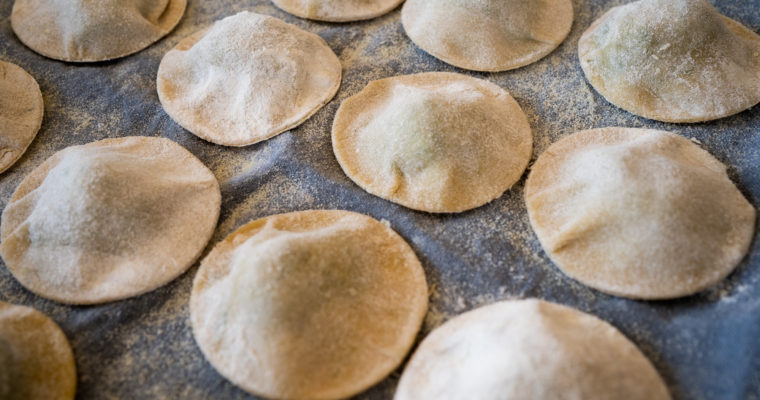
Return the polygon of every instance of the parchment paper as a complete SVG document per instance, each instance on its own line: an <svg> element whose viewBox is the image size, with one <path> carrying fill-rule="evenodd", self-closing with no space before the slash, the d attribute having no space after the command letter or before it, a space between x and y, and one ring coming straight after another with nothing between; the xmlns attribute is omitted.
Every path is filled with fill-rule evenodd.
<svg viewBox="0 0 760 400"><path fill-rule="evenodd" d="M45 59L21 44L10 29L11 0L0 0L0 59L20 65L38 80L45 99L45 116L41 131L20 162L0 176L0 206L4 206L22 178L60 148L105 138L132 135L169 137L189 149L213 170L221 183L223 198L221 220L207 249L248 220L276 213L309 209L348 209L386 220L411 244L423 262L431 290L431 307L422 334L456 314L500 299L537 297L564 304L596 315L613 324L642 349L666 380L675 399L760 399L760 247L757 240L741 266L722 283L695 296L673 301L645 302L617 298L589 289L563 275L547 258L530 227L523 199L524 178L497 200L477 209L457 215L434 215L412 211L365 193L344 175L332 153L330 134L332 119L340 102L364 87L368 81L394 75L428 71L462 71L442 63L415 47L400 26L400 9L368 22L337 24L312 22L285 14L267 1L190 0L185 18L169 36L140 53L117 61L80 65ZM242 148L226 148L202 141L180 127L164 113L156 95L155 79L160 57L184 37L214 21L244 9L271 15L321 35L341 59L345 74L337 96L303 125L265 142ZM79 381L79 399L236 399L253 398L218 375L202 356L193 339L188 318L188 298L198 263L168 286L138 297L99 306L73 307L50 302L26 291L12 278L4 264L0 268L0 300L33 306L51 316L65 331L75 352ZM560 137L584 129L609 126L648 127L672 131L700 140L704 148L729 166L732 179L755 206L760 204L760 107L711 123L684 125L660 123L640 118L610 105L587 84L577 60L576 47L581 33L608 8L626 1L574 0L576 16L571 35L556 51L535 64L503 73L465 73L492 81L510 91L529 117L535 138L534 158ZM760 0L715 0L721 12L760 32ZM357 398L390 400L401 370Z"/></svg>

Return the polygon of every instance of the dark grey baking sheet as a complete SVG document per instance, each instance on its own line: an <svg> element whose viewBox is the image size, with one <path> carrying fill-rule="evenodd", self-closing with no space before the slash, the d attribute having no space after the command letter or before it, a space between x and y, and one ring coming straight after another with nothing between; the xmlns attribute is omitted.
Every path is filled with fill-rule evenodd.
<svg viewBox="0 0 760 400"><path fill-rule="evenodd" d="M24 47L13 34L9 22L12 0L0 0L0 59L21 65L38 80L45 99L45 118L40 132L24 157L0 178L0 206L4 207L20 179L60 148L104 138L131 135L164 136L179 142L206 163L220 179L223 196L221 220L209 247L242 224L254 218L294 210L334 208L353 210L386 220L413 246L424 265L433 294L424 333L455 314L499 299L537 297L569 305L594 314L615 325L641 348L663 375L676 399L760 399L760 247L756 239L748 258L722 283L697 295L675 301L643 302L616 298L585 287L563 275L546 257L529 225L523 197L524 179L487 206L457 215L433 215L409 210L364 193L344 175L333 155L330 140L331 121L340 101L362 89L370 79L427 71L460 71L418 50L403 33L399 9L383 17L366 22L339 24L309 22L286 14L267 1L189 0L187 13L177 29L161 41L136 55L110 62L80 65L49 60ZM160 57L182 38L220 18L248 9L281 18L322 36L342 60L344 71L343 84L335 98L301 126L262 143L242 148L225 148L200 140L173 122L161 109L154 85ZM187 302L197 265L165 287L133 299L89 307L64 306L29 293L14 280L4 265L0 266L0 300L32 306L52 316L68 335L75 353L79 378L78 399L214 398L219 399L252 398L217 374L199 352L190 331ZM552 54L536 63L508 73L465 73L497 83L512 93L529 117L535 137L534 158L559 138L578 130L608 126L649 127L673 131L700 141L706 149L729 166L731 177L754 205L760 205L760 106L717 122L689 125L659 123L636 117L610 105L586 83L576 57L577 40L586 27L607 8L625 1L574 1L576 16L570 37ZM713 2L725 14L760 32L760 0L726 0ZM357 399L391 399L399 371Z"/></svg>

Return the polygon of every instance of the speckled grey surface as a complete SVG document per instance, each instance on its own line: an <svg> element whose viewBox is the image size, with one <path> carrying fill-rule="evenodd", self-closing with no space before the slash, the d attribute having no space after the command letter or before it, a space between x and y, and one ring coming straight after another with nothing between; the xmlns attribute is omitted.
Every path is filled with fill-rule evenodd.
<svg viewBox="0 0 760 400"><path fill-rule="evenodd" d="M542 251L528 223L523 196L524 178L503 196L488 205L457 215L432 215L405 209L363 192L343 174L331 151L330 124L340 101L360 90L370 80L394 75L428 71L459 71L418 50L406 37L400 24L400 9L372 21L344 24L315 23L289 16L266 1L190 0L185 18L171 35L136 55L111 62L77 65L45 59L23 46L13 34L9 22L12 0L0 0L0 59L20 65L38 80L45 99L45 118L40 133L18 164L0 176L0 206L4 207L21 178L59 149L103 138L130 135L167 136L189 149L214 171L222 184L223 202L221 220L210 246L250 219L281 212L317 208L342 208L386 219L412 245L423 262L433 292L425 332L452 315L498 299L537 297L565 304L596 315L615 325L641 348L664 377L676 399L760 399L760 246L756 239L748 257L726 281L697 295L675 301L643 302L615 298L587 288L561 274ZM202 141L179 127L162 111L155 89L155 75L162 55L184 37L216 19L247 9L278 17L321 35L343 61L344 80L336 97L301 126L265 142L244 148L225 148ZM191 336L187 303L196 266L167 286L137 298L92 307L69 307L42 299L21 288L3 264L0 268L0 300L32 306L50 315L66 331L75 352L79 378L78 399L142 398L225 399L252 398L219 376L203 358ZM760 204L760 106L735 116L705 124L681 125L659 123L636 117L610 105L586 83L574 52L581 32L605 10L624 1L575 0L576 19L570 36L555 52L535 64L504 73L467 73L496 83L510 91L528 115L535 135L534 158L561 136L583 129L608 126L650 127L672 131L701 140L705 148L729 166L731 177L754 205ZM760 32L760 0L726 0L712 2L725 14ZM360 399L391 399L398 372L362 395Z"/></svg>

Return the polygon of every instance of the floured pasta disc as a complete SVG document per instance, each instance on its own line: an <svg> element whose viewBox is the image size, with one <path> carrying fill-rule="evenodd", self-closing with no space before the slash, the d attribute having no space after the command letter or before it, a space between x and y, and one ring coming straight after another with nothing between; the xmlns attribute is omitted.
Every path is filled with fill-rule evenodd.
<svg viewBox="0 0 760 400"><path fill-rule="evenodd" d="M248 12L242 12L216 22L211 28L197 32L182 41L172 50L165 55L159 67L157 87L160 100L166 112L183 127L201 138L221 145L242 146L262 141L299 125L327 103L337 92L341 79L341 64L326 42L318 36L275 18Z"/></svg>
<svg viewBox="0 0 760 400"><path fill-rule="evenodd" d="M190 303L191 321L195 338L205 356L222 375L248 392L269 398L306 399L334 399L350 397L379 382L399 365L411 347L426 312L428 292L423 268L409 245L391 229L370 217L347 211L302 211L263 218L248 223L217 244L203 261L194 282Z"/></svg>
<svg viewBox="0 0 760 400"><path fill-rule="evenodd" d="M580 39L578 48L581 65L588 80L599 93L615 105L637 115L666 122L693 122L713 120L738 113L760 102L760 37L739 23L722 15L705 0L642 0L613 8L592 24Z"/></svg>
<svg viewBox="0 0 760 400"><path fill-rule="evenodd" d="M636 346L611 325L591 315L563 306L535 299L516 301L503 301L468 312L454 318L438 328L425 338L413 355L402 376L394 400L456 400L463 399L496 400L505 399L670 400L668 390L658 373Z"/></svg>
<svg viewBox="0 0 760 400"><path fill-rule="evenodd" d="M4 171L14 164L24 153L35 137L41 126L44 110L43 98L36 80L22 69L14 64L0 61L0 172Z"/></svg>
<svg viewBox="0 0 760 400"><path fill-rule="evenodd" d="M570 0L406 0L402 10L402 24L407 34L414 43L428 53L445 62L461 68L480 71L504 71L524 66L543 58L559 46L569 33L573 22L573 7Z"/></svg>
<svg viewBox="0 0 760 400"><path fill-rule="evenodd" d="M431 212L459 212L480 206L498 197L518 180L526 168L532 153L532 134L527 118L517 103L506 91L489 82L454 73L433 72L395 77L373 81L363 90L342 103L335 117L332 133L334 153L345 173L362 188L373 194L413 209Z"/></svg>
<svg viewBox="0 0 760 400"><path fill-rule="evenodd" d="M194 156L176 143L164 138L127 137L98 141L84 145L70 147L56 153L33 171L19 185L2 214L0 251L9 270L20 283L38 295L64 303L93 304L126 298L152 290L169 282L186 270L199 256L213 233L219 215L221 198L219 186L213 174Z"/></svg>
<svg viewBox="0 0 760 400"><path fill-rule="evenodd" d="M76 370L73 354L67 338L55 322L43 314L29 307L14 305L0 301L0 399L7 400L43 399L56 400L74 400L76 387Z"/></svg>
<svg viewBox="0 0 760 400"><path fill-rule="evenodd" d="M756 211L726 175L726 167L697 145L680 136L662 131L622 128L603 128L576 133L553 144L534 164L526 185L525 194L530 221L544 249L563 272L589 286L614 295L644 299L668 299L693 294L721 280L733 270L748 251L754 232Z"/></svg>
<svg viewBox="0 0 760 400"><path fill-rule="evenodd" d="M123 57L142 50L166 35L177 25L185 11L186 0L15 0L11 17L12 28L22 42L36 52L45 56L59 60L77 62L90 62L108 60Z"/></svg>
<svg viewBox="0 0 760 400"><path fill-rule="evenodd" d="M285 11L300 17L315 20L333 22L341 22L363 20L374 18L389 12L398 6L404 0L287 0L272 0L275 5Z"/></svg>

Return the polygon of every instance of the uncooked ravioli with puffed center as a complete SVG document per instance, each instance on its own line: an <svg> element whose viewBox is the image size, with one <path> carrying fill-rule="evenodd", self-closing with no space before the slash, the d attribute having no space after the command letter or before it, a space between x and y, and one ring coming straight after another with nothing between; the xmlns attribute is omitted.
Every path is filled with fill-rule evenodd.
<svg viewBox="0 0 760 400"><path fill-rule="evenodd" d="M589 286L614 295L644 299L668 299L693 294L723 279L738 265L749 249L755 228L756 211L728 177L725 166L690 140L672 133L653 130L622 128L604 128L575 133L553 144L534 163L526 184L525 195L530 221L544 249L563 272Z"/></svg>
<svg viewBox="0 0 760 400"><path fill-rule="evenodd" d="M52 400L73 400L75 396L77 378L73 354L67 338L55 322L43 314L29 307L14 305L0 301L0 399L7 400L47 399Z"/></svg>
<svg viewBox="0 0 760 400"><path fill-rule="evenodd" d="M637 347L611 325L591 315L563 306L535 299L498 302L457 316L436 329L423 340L405 368L395 394L394 400L458 400L467 399L490 400L519 399L545 400L564 399L607 400L670 400L668 389L655 369Z"/></svg>
<svg viewBox="0 0 760 400"><path fill-rule="evenodd" d="M0 227L0 252L9 270L22 285L38 295L64 303L81 304L94 304L131 297L154 289L167 283L185 271L200 255L214 231L220 210L221 196L218 182L210 170L188 151L169 139L145 137L125 137L104 140L67 148L56 153L29 174L16 189L3 212Z"/></svg>
<svg viewBox="0 0 760 400"><path fill-rule="evenodd" d="M275 215L253 221L241 227L215 246L202 263L195 278L190 301L191 320L194 336L204 355L223 376L250 393L270 398L301 399L337 399L351 397L377 383L398 367L411 347L427 310L428 289L421 264L408 244L387 225L367 216L347 211L314 210Z"/></svg>
<svg viewBox="0 0 760 400"><path fill-rule="evenodd" d="M11 16L11 25L18 38L26 45L39 54L59 60L77 62L90 62L108 60L125 56L142 50L166 35L178 24L184 13L187 0L15 0Z"/></svg>
<svg viewBox="0 0 760 400"><path fill-rule="evenodd" d="M423 50L445 62L461 68L480 71L501 71L513 69L530 64L549 54L562 43L569 33L573 23L573 6L571 0L407 0L402 9L402 24L409 38Z"/></svg>
<svg viewBox="0 0 760 400"><path fill-rule="evenodd" d="M36 136L41 126L44 112L44 105L41 91L35 79L21 68L14 64L0 61L0 172L4 171L14 164L24 153Z"/></svg>
<svg viewBox="0 0 760 400"><path fill-rule="evenodd" d="M579 41L578 52L582 68L591 85L606 99L615 105L636 115L667 122L695 122L713 120L738 113L760 102L760 37L740 23L722 15L705 0L641 0L611 9L589 27Z"/></svg>
<svg viewBox="0 0 760 400"><path fill-rule="evenodd" d="M368 192L413 209L431 212L460 212L480 206L498 197L518 180L525 170L531 157L533 138L527 118L517 103L505 90L489 82L454 73L434 72L394 77L370 82L362 91L343 102L336 114L332 130L332 142L335 155L344 171L351 179Z"/></svg>
<svg viewBox="0 0 760 400"><path fill-rule="evenodd" d="M157 87L159 98L164 109L175 121L194 134L213 143L230 146L243 146L262 141L299 125L326 104L337 92L341 79L341 63L323 39L316 35L272 17L248 12L242 12L216 22L212 27L195 33L182 41L164 56L158 70Z"/></svg>
<svg viewBox="0 0 760 400"><path fill-rule="evenodd" d="M374 18L389 12L399 5L404 0L273 0L274 4L285 11L300 17L315 20L333 22L341 22L363 20Z"/></svg>

